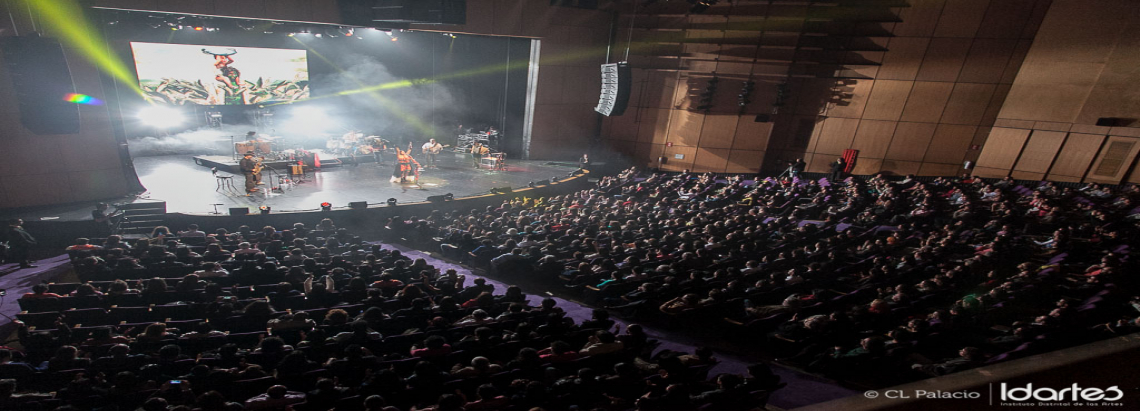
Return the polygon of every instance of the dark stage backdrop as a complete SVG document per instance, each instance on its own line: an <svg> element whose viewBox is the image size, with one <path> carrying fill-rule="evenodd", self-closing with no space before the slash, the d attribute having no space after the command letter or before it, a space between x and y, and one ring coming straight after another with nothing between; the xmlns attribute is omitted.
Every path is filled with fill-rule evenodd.
<svg viewBox="0 0 1140 411"><path fill-rule="evenodd" d="M263 132L315 141L323 134L340 135L354 128L405 145L410 141L417 146L433 136L445 144L453 144L460 125L478 130L492 126L503 132L503 148L512 156L520 156L528 63L531 39L416 32L396 30L390 34L373 29L357 29L352 37L345 37L334 28L314 28L310 33L287 36L283 30L268 35L256 30L222 29L214 32L142 28L130 24L104 27L117 52L134 68L129 42L142 42L247 47L307 49L311 98L291 104L270 104L260 109L274 111L273 125ZM125 132L128 138L168 134L172 136L206 126L206 111L221 112L228 131L233 134L244 124L253 129L253 114L259 106L178 106L188 118L185 124L165 130L157 130L138 121L135 115L147 103L119 83L120 108ZM314 108L325 115L316 117L296 116L292 112L301 107Z"/></svg>

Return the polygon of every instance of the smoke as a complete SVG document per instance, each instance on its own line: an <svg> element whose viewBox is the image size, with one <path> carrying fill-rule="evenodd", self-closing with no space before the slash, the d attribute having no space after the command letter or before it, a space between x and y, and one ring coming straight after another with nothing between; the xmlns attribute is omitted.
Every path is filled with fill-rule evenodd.
<svg viewBox="0 0 1140 411"><path fill-rule="evenodd" d="M402 85L387 89L349 94L341 99L328 99L343 107L325 110L330 113L335 113L333 121L341 123L342 128L362 130L370 134L381 134L386 138L400 136L426 140L434 122L445 123L455 120L455 113L459 111L456 96L444 83L433 83L395 75L381 62L371 55L349 54L340 59L344 70L328 76L323 83L329 93L356 90L366 87L412 81L412 85ZM416 76L430 77L431 73L420 73ZM317 94L325 94L319 89Z"/></svg>
<svg viewBox="0 0 1140 411"><path fill-rule="evenodd" d="M135 157L180 154L230 154L232 149L230 142L230 136L234 136L234 141L243 141L247 132L253 130L252 126L246 125L242 126L224 126L220 128L204 128L163 136L148 136L127 139L131 155Z"/></svg>

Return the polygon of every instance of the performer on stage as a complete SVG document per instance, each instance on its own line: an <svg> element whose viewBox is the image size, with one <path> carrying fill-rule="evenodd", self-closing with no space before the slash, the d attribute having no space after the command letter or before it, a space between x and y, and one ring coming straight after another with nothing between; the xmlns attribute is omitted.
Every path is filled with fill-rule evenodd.
<svg viewBox="0 0 1140 411"><path fill-rule="evenodd" d="M480 142L475 142L470 149L471 155L473 161L473 165L475 168L479 168L481 158L486 154L489 153L489 149L481 144Z"/></svg>
<svg viewBox="0 0 1140 411"><path fill-rule="evenodd" d="M384 162L384 153L387 149L387 145L386 141L381 138L377 137L371 137L371 143L373 154L378 165L382 165Z"/></svg>
<svg viewBox="0 0 1140 411"><path fill-rule="evenodd" d="M414 176L414 181L418 182L418 175L417 171L420 164L410 155L411 147L406 151L396 148L397 160L394 170L392 180L393 182L397 181L400 183L407 183L409 175Z"/></svg>
<svg viewBox="0 0 1140 411"><path fill-rule="evenodd" d="M427 157L428 168L436 168L437 160L436 155L440 153L443 148L443 146L437 142L433 137L426 143L421 147L422 151Z"/></svg>
<svg viewBox="0 0 1140 411"><path fill-rule="evenodd" d="M243 159L240 161L239 166L245 178L245 188L247 192L258 192L256 185L261 184L259 175L261 170L260 165L253 158L253 151L248 151L243 155Z"/></svg>
<svg viewBox="0 0 1140 411"><path fill-rule="evenodd" d="M590 168L591 161L588 156L588 154L583 154L581 158L579 160L579 168L582 170L587 170L587 172Z"/></svg>

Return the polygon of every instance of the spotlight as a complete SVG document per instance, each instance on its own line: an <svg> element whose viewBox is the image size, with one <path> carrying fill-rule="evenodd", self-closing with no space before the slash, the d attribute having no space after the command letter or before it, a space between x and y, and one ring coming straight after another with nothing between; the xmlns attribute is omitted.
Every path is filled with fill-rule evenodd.
<svg viewBox="0 0 1140 411"><path fill-rule="evenodd" d="M534 181L530 181L528 184L529 189L530 188L534 188L536 187L536 183Z"/></svg>
<svg viewBox="0 0 1140 411"><path fill-rule="evenodd" d="M258 208L259 209L261 214L264 215L270 214L271 208L271 207L264 205L263 205Z"/></svg>
<svg viewBox="0 0 1140 411"><path fill-rule="evenodd" d="M322 211L331 211L333 205L329 202L323 202L320 204L321 210Z"/></svg>
<svg viewBox="0 0 1140 411"><path fill-rule="evenodd" d="M444 197L446 201L450 201L454 200L454 196L452 193L448 193L444 195Z"/></svg>
<svg viewBox="0 0 1140 411"><path fill-rule="evenodd" d="M389 198L387 201L388 206L396 206L397 204L397 199L395 198Z"/></svg>
<svg viewBox="0 0 1140 411"><path fill-rule="evenodd" d="M192 28L194 29L192 30L197 31L203 31L205 28L201 26L196 26Z"/></svg>
<svg viewBox="0 0 1140 411"><path fill-rule="evenodd" d="M172 108L160 106L150 106L139 111L137 118L142 122L147 125L160 128L164 128L176 126L181 124L186 120L181 112Z"/></svg>
<svg viewBox="0 0 1140 411"><path fill-rule="evenodd" d="M294 37L296 33L289 33L288 36L290 37Z"/></svg>
<svg viewBox="0 0 1140 411"><path fill-rule="evenodd" d="M392 42L396 42L398 41L398 37L392 37L391 40Z"/></svg>

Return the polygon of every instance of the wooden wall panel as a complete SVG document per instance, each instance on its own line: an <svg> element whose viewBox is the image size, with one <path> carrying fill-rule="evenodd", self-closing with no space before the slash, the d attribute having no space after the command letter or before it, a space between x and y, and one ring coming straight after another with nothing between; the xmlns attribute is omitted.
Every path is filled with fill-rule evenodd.
<svg viewBox="0 0 1140 411"><path fill-rule="evenodd" d="M739 116L731 115L707 115L704 120L699 142L699 146L704 149L724 148L726 149L732 147Z"/></svg>
<svg viewBox="0 0 1140 411"><path fill-rule="evenodd" d="M695 146L698 144L703 123L706 116L700 113L696 113L686 110L671 110L670 117L669 133L667 142L671 143L675 146Z"/></svg>
<svg viewBox="0 0 1140 411"><path fill-rule="evenodd" d="M844 99L842 106L835 103L829 103L827 114L830 117L837 117L858 118L862 116L865 109L867 100L873 88L875 80L843 80L847 83L842 87L843 92L852 94L850 98Z"/></svg>
<svg viewBox="0 0 1140 411"><path fill-rule="evenodd" d="M757 173L761 168L765 155L765 151L739 150L731 150L725 172L733 173Z"/></svg>
<svg viewBox="0 0 1140 411"><path fill-rule="evenodd" d="M962 164L945 164L925 162L921 164L921 165L917 175L922 176L951 176L958 175L961 170L962 172Z"/></svg>
<svg viewBox="0 0 1140 411"><path fill-rule="evenodd" d="M946 3L942 11L940 18L933 34L936 37L956 37L969 38L974 37L986 13L990 0L954 0Z"/></svg>
<svg viewBox="0 0 1140 411"><path fill-rule="evenodd" d="M923 61L930 39L923 37L897 37L891 39L876 78L878 80L914 80L918 73Z"/></svg>
<svg viewBox="0 0 1140 411"><path fill-rule="evenodd" d="M1016 171L1039 173L1046 173L1051 165L1066 136L1066 132L1034 130L1031 134L1014 169Z"/></svg>
<svg viewBox="0 0 1140 411"><path fill-rule="evenodd" d="M1017 42L1015 39L993 39L979 38L973 40L971 46L958 77L957 81L975 83L999 83L1009 62Z"/></svg>
<svg viewBox="0 0 1140 411"><path fill-rule="evenodd" d="M920 81L953 81L957 79L971 46L972 39L948 38L935 38L931 41L916 79Z"/></svg>
<svg viewBox="0 0 1140 411"><path fill-rule="evenodd" d="M899 120L913 122L938 122L954 87L954 83L944 82L928 82L916 81L913 86L906 101L905 107Z"/></svg>
<svg viewBox="0 0 1140 411"><path fill-rule="evenodd" d="M642 108L639 114L640 115L637 141L643 143L664 144L668 138L669 125L671 110L655 108Z"/></svg>
<svg viewBox="0 0 1140 411"><path fill-rule="evenodd" d="M912 86L914 82L906 81L877 80L868 99L867 105L864 111L863 117L864 119L897 121L901 115Z"/></svg>
<svg viewBox="0 0 1140 411"><path fill-rule="evenodd" d="M840 118L830 117L824 121L823 127L813 151L817 153L826 154L841 155L844 150L850 147L860 121L859 119Z"/></svg>
<svg viewBox="0 0 1140 411"><path fill-rule="evenodd" d="M1085 182L1093 182L1115 184L1121 182L1135 161L1137 152L1140 151L1140 138L1116 136L1109 136L1100 151L1089 172L1085 177Z"/></svg>
<svg viewBox="0 0 1140 411"><path fill-rule="evenodd" d="M988 137L977 162L977 167L1011 170L1030 133L1031 130L994 127Z"/></svg>
<svg viewBox="0 0 1140 411"><path fill-rule="evenodd" d="M937 125L932 123L922 123L900 122L897 126L885 159L896 160L904 160L908 161L921 162L936 129Z"/></svg>
<svg viewBox="0 0 1140 411"><path fill-rule="evenodd" d="M693 166L692 168L694 172L724 172L726 168L730 151L729 149L711 149L699 148L696 153Z"/></svg>
<svg viewBox="0 0 1140 411"><path fill-rule="evenodd" d="M971 174L978 177L989 178L1003 178L1011 173L1009 169L996 168L980 167L976 167Z"/></svg>
<svg viewBox="0 0 1140 411"><path fill-rule="evenodd" d="M1078 179L1083 178L1089 167L1099 150L1106 136L1093 134L1069 133L1063 146L1056 158L1049 174L1050 179L1062 176L1074 177Z"/></svg>
<svg viewBox="0 0 1140 411"><path fill-rule="evenodd" d="M973 140L977 127L965 125L939 124L922 161L927 162L949 164L960 164L964 159L965 155Z"/></svg>
<svg viewBox="0 0 1140 411"><path fill-rule="evenodd" d="M922 163L915 161L904 161L884 159L880 171L886 173L888 172L897 175L917 174Z"/></svg>
<svg viewBox="0 0 1140 411"><path fill-rule="evenodd" d="M1016 180L1023 180L1040 181L1044 179L1044 173L1039 173L1020 171L1015 170L1010 173L1011 177Z"/></svg>
<svg viewBox="0 0 1140 411"><path fill-rule="evenodd" d="M754 150L763 151L768 145L770 135L772 131L773 122L756 122L754 117L750 116L739 116L734 140L732 146L733 150Z"/></svg>
<svg viewBox="0 0 1140 411"><path fill-rule="evenodd" d="M867 158L860 156L857 160L852 170L852 174L861 175L872 175L879 172L882 168L883 159L879 158Z"/></svg>
<svg viewBox="0 0 1140 411"><path fill-rule="evenodd" d="M940 119L940 123L974 125L980 124L997 84L956 83Z"/></svg>
<svg viewBox="0 0 1140 411"><path fill-rule="evenodd" d="M697 147L691 147L674 145L671 147L664 147L662 154L666 158L666 162L663 168L669 171L678 171L688 169L692 169L697 150ZM680 159L676 158L677 155L682 155Z"/></svg>
<svg viewBox="0 0 1140 411"><path fill-rule="evenodd" d="M897 122L876 120L862 120L860 123L850 148L860 150L860 157L884 158L893 136L894 135Z"/></svg>
<svg viewBox="0 0 1140 411"><path fill-rule="evenodd" d="M899 16L902 21L895 24L893 33L898 36L924 36L928 37L932 35L937 25L944 6L945 0L908 0L909 6L901 9Z"/></svg>
<svg viewBox="0 0 1140 411"><path fill-rule="evenodd" d="M990 5L977 33L978 38L1016 38L1020 37L1024 28L1036 5L1034 0L994 0Z"/></svg>

